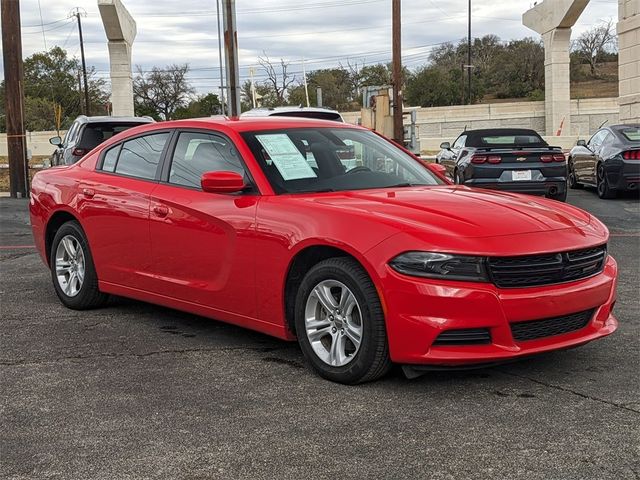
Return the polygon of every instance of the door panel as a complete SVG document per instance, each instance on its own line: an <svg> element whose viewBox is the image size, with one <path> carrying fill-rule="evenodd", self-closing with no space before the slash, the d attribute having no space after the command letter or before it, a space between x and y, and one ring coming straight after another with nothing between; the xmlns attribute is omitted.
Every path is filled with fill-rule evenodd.
<svg viewBox="0 0 640 480"><path fill-rule="evenodd" d="M149 195L156 183L96 172L87 176L79 186L79 208L97 271L99 280L144 289L148 286L148 278L145 274L149 269L151 262L149 228Z"/></svg>
<svg viewBox="0 0 640 480"><path fill-rule="evenodd" d="M217 194L161 183L152 193L150 226L153 267L151 277L153 284L153 292L225 311L251 317L256 316L254 265L255 255L254 242L256 209L259 197L251 195Z"/></svg>

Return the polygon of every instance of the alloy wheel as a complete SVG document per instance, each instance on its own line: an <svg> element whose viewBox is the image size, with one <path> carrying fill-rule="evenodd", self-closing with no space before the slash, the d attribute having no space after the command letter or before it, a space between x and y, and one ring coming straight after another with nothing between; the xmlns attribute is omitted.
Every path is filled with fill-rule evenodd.
<svg viewBox="0 0 640 480"><path fill-rule="evenodd" d="M81 289L84 282L85 274L85 257L82 247L77 239L71 235L65 235L58 244L55 256L55 266L56 278L60 287L64 294L70 297L76 296Z"/></svg>
<svg viewBox="0 0 640 480"><path fill-rule="evenodd" d="M355 296L347 286L336 280L327 279L320 282L312 290L307 299L305 309L305 328L307 337L312 348L317 357L327 364L336 367L341 367L346 365L354 359L360 348L362 341L363 332L362 311Z"/></svg>

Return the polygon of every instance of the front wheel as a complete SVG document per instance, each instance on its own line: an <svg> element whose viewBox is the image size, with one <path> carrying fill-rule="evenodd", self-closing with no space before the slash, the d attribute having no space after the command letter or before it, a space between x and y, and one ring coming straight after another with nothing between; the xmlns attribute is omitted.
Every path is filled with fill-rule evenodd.
<svg viewBox="0 0 640 480"><path fill-rule="evenodd" d="M356 384L374 380L384 375L391 368L383 310L375 286L363 268L352 258L338 257L325 260L312 267L301 282L296 298L295 319L296 332L303 354L316 372L324 378L344 384Z"/></svg>
<svg viewBox="0 0 640 480"><path fill-rule="evenodd" d="M598 196L602 199L612 199L616 197L616 192L610 188L608 180L604 169L604 165L601 163L597 167L597 190Z"/></svg>
<svg viewBox="0 0 640 480"><path fill-rule="evenodd" d="M98 280L86 237L80 225L75 221L69 221L61 226L56 233L52 245L50 257L50 265L53 283L56 293L63 304L69 308L79 310L94 308L103 305L109 297L98 290Z"/></svg>

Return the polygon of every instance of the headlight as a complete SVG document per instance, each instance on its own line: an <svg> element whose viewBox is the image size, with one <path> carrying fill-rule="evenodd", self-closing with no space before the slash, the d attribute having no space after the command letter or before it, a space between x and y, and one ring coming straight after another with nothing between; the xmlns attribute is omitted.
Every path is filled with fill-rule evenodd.
<svg viewBox="0 0 640 480"><path fill-rule="evenodd" d="M429 252L423 252L414 251L410 252L406 252L392 259L389 263L393 269L403 274L422 277L465 281L488 282L489 280L485 266L485 261L484 257L457 255Z"/></svg>

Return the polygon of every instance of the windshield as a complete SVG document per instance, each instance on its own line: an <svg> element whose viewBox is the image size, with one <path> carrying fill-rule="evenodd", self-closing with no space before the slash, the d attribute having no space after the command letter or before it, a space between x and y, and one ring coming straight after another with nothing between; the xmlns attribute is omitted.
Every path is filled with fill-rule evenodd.
<svg viewBox="0 0 640 480"><path fill-rule="evenodd" d="M242 133L245 139L276 193L339 191L422 185L436 185L444 183L417 160L372 132L364 130L347 128L302 128Z"/></svg>

